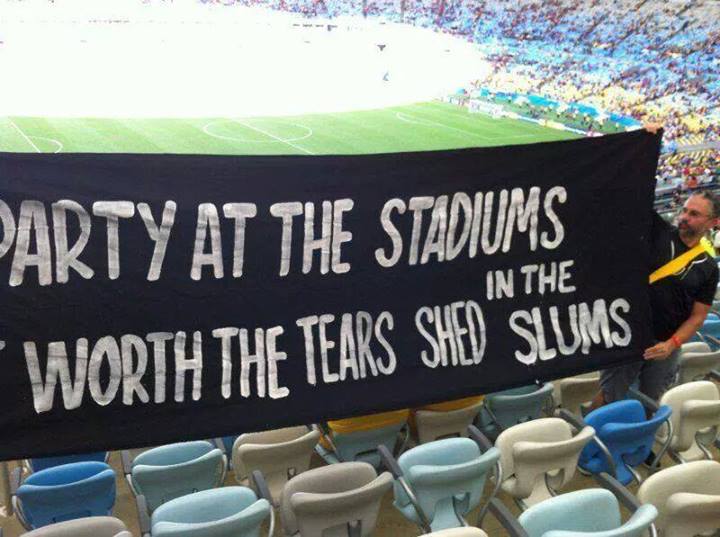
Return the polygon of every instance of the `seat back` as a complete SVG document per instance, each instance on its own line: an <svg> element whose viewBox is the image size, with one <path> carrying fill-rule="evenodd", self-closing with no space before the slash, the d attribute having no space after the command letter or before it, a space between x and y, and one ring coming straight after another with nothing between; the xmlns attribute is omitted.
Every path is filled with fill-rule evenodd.
<svg viewBox="0 0 720 537"><path fill-rule="evenodd" d="M696 461L685 464L670 467L648 477L639 488L637 496L642 503L651 503L657 507L659 514L656 524L658 529L673 537L692 536L702 532L720 527L720 463L713 461Z"/></svg>
<svg viewBox="0 0 720 537"><path fill-rule="evenodd" d="M333 441L340 459L347 462L366 462L377 468L380 464L380 459L377 449L378 445L383 445L393 452L397 442L400 431L406 426L406 422L400 422L378 428L344 433L333 432Z"/></svg>
<svg viewBox="0 0 720 537"><path fill-rule="evenodd" d="M651 450L657 430L667 421L671 414L671 408L665 405L661 407L649 421L645 417L645 410L638 400L623 400L602 407L590 413L585 419L586 424L594 428L598 437L608 447L616 467L618 480L625 484L631 483L633 477L628 468L636 466L645 461ZM579 465L592 472L610 471L605 460L596 444L591 443L586 446L581 455Z"/></svg>
<svg viewBox="0 0 720 537"><path fill-rule="evenodd" d="M91 461L102 462L107 462L108 451L90 453L52 457L33 458L29 460L29 467L34 472L55 466L78 462L87 462Z"/></svg>
<svg viewBox="0 0 720 537"><path fill-rule="evenodd" d="M448 437L461 436L467 436L467 429L469 425L473 423L479 412L482 406L482 401L467 407L454 410L441 412L426 410L419 410L415 412L415 421L419 443L421 444Z"/></svg>
<svg viewBox="0 0 720 537"><path fill-rule="evenodd" d="M502 432L494 443L501 453L501 464L507 485L502 488L514 497L520 499L526 499L535 493L541 497L549 497L552 493L546 488L546 483L550 483L554 490L558 490L573 478L580 454L594 435L593 427L584 427L575 437L567 421L557 418L541 418L530 422L516 425Z"/></svg>
<svg viewBox="0 0 720 537"><path fill-rule="evenodd" d="M695 381L677 386L666 392L660 400L660 404L670 406L673 411L671 417L674 435L671 447L677 451L685 451L690 449L696 440L699 431L710 428L704 435L709 446L717 436L718 426L720 426L720 394L716 385L709 381Z"/></svg>
<svg viewBox="0 0 720 537"><path fill-rule="evenodd" d="M151 517L152 537L259 537L262 522L270 517L271 507L267 499L258 499L253 491L246 487L226 487L215 489L210 489L176 498L160 506Z"/></svg>
<svg viewBox="0 0 720 537"><path fill-rule="evenodd" d="M554 394L556 402L573 414L577 415L581 415L581 405L591 400L600 391L599 374L596 372L562 379L553 383L555 387Z"/></svg>
<svg viewBox="0 0 720 537"><path fill-rule="evenodd" d="M131 537L124 523L117 518L105 516L95 516L84 518L61 522L42 527L24 534L23 537Z"/></svg>
<svg viewBox="0 0 720 537"><path fill-rule="evenodd" d="M284 530L287 535L295 535L299 530L301 537L348 537L349 526L360 527L360 535L366 536L371 534L376 524L381 498L392 487L392 477L387 471L378 476L372 465L361 462L348 462L312 469L297 476L288 482L283 489L280 511Z"/></svg>
<svg viewBox="0 0 720 537"><path fill-rule="evenodd" d="M481 426L492 424L503 430L519 423L530 421L539 417L544 406L554 389L552 383L546 383L542 387L528 386L498 392L486 396L483 409L480 414L480 420ZM495 424L485 408L490 410L497 420Z"/></svg>
<svg viewBox="0 0 720 537"><path fill-rule="evenodd" d="M18 489L17 494L23 517L31 528L37 528L63 521L94 516L106 516L111 514L116 495L115 473L107 464L100 462L79 462L50 468L31 474Z"/></svg>
<svg viewBox="0 0 720 537"><path fill-rule="evenodd" d="M547 500L531 507L520 515L518 520L530 537L579 537L583 536L606 537L640 537L644 535L657 514L657 510L651 505L642 506L626 524L621 524L620 511L618 501L610 491L603 489L586 489L561 495Z"/></svg>
<svg viewBox="0 0 720 537"><path fill-rule="evenodd" d="M449 438L418 446L401 455L397 461L408 483L414 492L420 506L430 521L433 530L444 529L461 525L458 516L463 516L479 505L487 477L492 471L500 457L500 451L495 447L482 454L475 441L465 438ZM402 512L404 507L410 506L410 501L401 485L397 481L394 485L395 503Z"/></svg>
<svg viewBox="0 0 720 537"><path fill-rule="evenodd" d="M273 497L279 499L283 487L288 479L308 469L311 457L320 435L318 431L310 430L304 426L300 426L264 432L245 434L238 437L233 447L232 453L234 474L239 483L243 481L255 470L259 470L265 478Z"/></svg>
<svg viewBox="0 0 720 537"><path fill-rule="evenodd" d="M167 445L149 450L139 455L133 462L131 478L133 486L138 494L144 495L147 501L148 508L151 512L164 503L180 496L212 488L221 484L225 470L225 458L220 450L208 442L199 441Z"/></svg>
<svg viewBox="0 0 720 537"><path fill-rule="evenodd" d="M681 384L697 380L703 380L711 371L720 368L720 349L708 352L683 352L679 358L679 383Z"/></svg>

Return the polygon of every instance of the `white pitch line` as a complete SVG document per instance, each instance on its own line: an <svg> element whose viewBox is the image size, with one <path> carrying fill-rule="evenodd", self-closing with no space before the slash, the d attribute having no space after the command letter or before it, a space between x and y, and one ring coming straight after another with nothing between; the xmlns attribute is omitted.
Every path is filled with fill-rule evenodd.
<svg viewBox="0 0 720 537"><path fill-rule="evenodd" d="M17 126L13 120L8 117L9 118L7 118L10 123L20 134L35 150L38 153L42 153L42 152L30 138Z"/></svg>
<svg viewBox="0 0 720 537"><path fill-rule="evenodd" d="M475 132L470 131L454 127L438 122L424 118L418 117L414 117L402 112L397 112L396 117L402 121L410 123L430 125L438 126L439 127L456 131L469 135L480 138L486 141L489 141L487 137ZM403 116L409 119L403 119Z"/></svg>
<svg viewBox="0 0 720 537"><path fill-rule="evenodd" d="M314 155L314 153L304 148L282 138L276 136L259 128L246 123L242 121L237 119L232 120L236 122L241 125L254 130L272 138L280 142L284 143L309 155Z"/></svg>

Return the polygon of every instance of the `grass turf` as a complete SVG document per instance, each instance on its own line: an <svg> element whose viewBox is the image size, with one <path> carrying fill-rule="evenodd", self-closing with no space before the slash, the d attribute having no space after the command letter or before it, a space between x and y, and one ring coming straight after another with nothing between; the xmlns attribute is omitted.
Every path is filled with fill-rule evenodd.
<svg viewBox="0 0 720 537"><path fill-rule="evenodd" d="M429 150L530 143L574 138L574 134L544 127L528 122L504 118L496 119L480 114L472 114L463 108L439 101L364 111L280 117L181 119L139 119L0 117L0 152L107 152L130 153L173 153L255 155L280 154L354 154Z"/></svg>

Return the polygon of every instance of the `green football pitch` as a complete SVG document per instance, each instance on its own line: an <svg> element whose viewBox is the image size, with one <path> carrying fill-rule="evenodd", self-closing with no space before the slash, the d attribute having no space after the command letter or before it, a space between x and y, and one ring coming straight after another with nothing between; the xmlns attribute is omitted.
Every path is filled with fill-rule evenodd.
<svg viewBox="0 0 720 537"><path fill-rule="evenodd" d="M145 119L0 117L0 152L88 152L262 155L275 154L359 154L431 150L530 143L575 138L574 134L537 125L529 122L470 113L464 108L441 102L429 102L417 104L362 111L277 117L182 119Z"/></svg>

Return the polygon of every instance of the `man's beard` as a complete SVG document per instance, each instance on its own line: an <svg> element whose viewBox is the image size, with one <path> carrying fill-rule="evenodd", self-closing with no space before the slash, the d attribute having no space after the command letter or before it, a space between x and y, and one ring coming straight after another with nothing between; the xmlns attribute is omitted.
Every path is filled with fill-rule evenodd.
<svg viewBox="0 0 720 537"><path fill-rule="evenodd" d="M678 230L679 234L683 239L694 240L700 238L703 234L702 230L695 229L689 226L686 222L682 221L678 223Z"/></svg>

